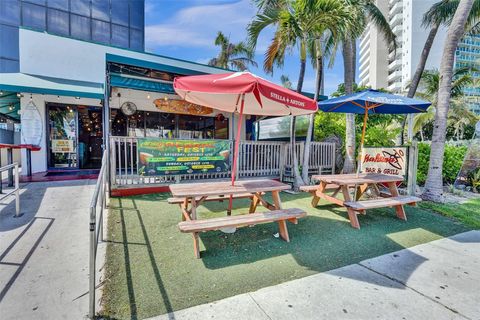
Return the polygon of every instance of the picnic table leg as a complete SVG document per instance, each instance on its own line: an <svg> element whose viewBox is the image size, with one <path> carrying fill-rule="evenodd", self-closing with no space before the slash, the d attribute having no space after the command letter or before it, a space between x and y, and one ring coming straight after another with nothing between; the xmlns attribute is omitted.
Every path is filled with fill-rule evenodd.
<svg viewBox="0 0 480 320"><path fill-rule="evenodd" d="M257 207L260 201L257 195L257 193L255 193L251 199L250 207L249 209L249 213L255 213Z"/></svg>
<svg viewBox="0 0 480 320"><path fill-rule="evenodd" d="M321 198L317 196L316 193L319 192L323 193L325 189L326 183L327 182L321 181L317 191L313 192L313 198L311 202L312 207L316 207L317 206L320 199Z"/></svg>
<svg viewBox="0 0 480 320"><path fill-rule="evenodd" d="M279 229L279 233L282 239L283 239L287 242L290 242L289 237L288 231L287 227L286 222L285 220L280 220L282 221L278 221Z"/></svg>
<svg viewBox="0 0 480 320"><path fill-rule="evenodd" d="M274 204L276 210L280 210L282 209L282 205L279 193L279 191L272 191L272 197Z"/></svg>
<svg viewBox="0 0 480 320"><path fill-rule="evenodd" d="M368 186L368 184L363 184L361 185L357 188L357 192L355 196L356 201L358 201L365 192L367 190Z"/></svg>
<svg viewBox="0 0 480 320"><path fill-rule="evenodd" d="M194 254L197 259L201 258L200 257L199 239L199 234L197 232L193 232L195 233L192 233L194 245Z"/></svg>
<svg viewBox="0 0 480 320"><path fill-rule="evenodd" d="M189 202L188 198L185 198L185 199L181 205L180 203L180 205L182 212L181 216L182 220L182 221L186 221L185 213L183 212L188 212L188 202Z"/></svg>
<svg viewBox="0 0 480 320"><path fill-rule="evenodd" d="M195 197L191 197L190 199L191 207L191 216L192 220L196 220L197 218L196 210L197 204Z"/></svg>
<svg viewBox="0 0 480 320"><path fill-rule="evenodd" d="M352 209L347 207L347 211L351 225L353 228L360 229L360 227L358 219L356 212ZM346 185L342 185L342 191L344 198L345 202L347 202L351 201L350 195L349 193L348 186Z"/></svg>
<svg viewBox="0 0 480 320"><path fill-rule="evenodd" d="M407 219L403 206L404 205L397 205L396 207L395 205L396 214L398 218L406 221ZM388 185L389 190L393 198L399 196L398 190L395 182L389 182Z"/></svg>

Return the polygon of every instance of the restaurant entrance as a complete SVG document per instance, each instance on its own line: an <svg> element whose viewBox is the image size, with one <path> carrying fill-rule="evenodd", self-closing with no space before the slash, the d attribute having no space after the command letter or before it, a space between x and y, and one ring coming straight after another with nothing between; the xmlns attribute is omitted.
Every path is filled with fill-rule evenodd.
<svg viewBox="0 0 480 320"><path fill-rule="evenodd" d="M48 156L48 170L54 170L97 169L101 167L102 149L102 115L101 108L81 105L69 105L51 103L47 104L48 138L47 144L49 149Z"/></svg>

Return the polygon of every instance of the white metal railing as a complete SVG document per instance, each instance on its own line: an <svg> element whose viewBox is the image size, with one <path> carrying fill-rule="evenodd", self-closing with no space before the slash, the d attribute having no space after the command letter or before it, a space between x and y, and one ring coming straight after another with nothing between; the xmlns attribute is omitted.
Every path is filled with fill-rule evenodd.
<svg viewBox="0 0 480 320"><path fill-rule="evenodd" d="M5 191L7 192L0 195L0 201L9 196L13 194L15 195L15 202L16 210L15 217L19 217L20 215L20 196L19 189L20 191L19 184L19 166L17 162L1 167L0 168L0 180L1 178L2 172L9 170L9 177L13 176L12 175L12 169L14 172L14 188L12 189L3 190L1 187L1 180L0 183L0 190Z"/></svg>
<svg viewBox="0 0 480 320"><path fill-rule="evenodd" d="M96 271L96 259L99 240L103 242L103 214L107 204L107 195L109 191L109 188L107 176L108 169L107 154L105 150L102 159L102 164L91 201L89 211L90 209L90 223L89 227L90 237L89 268L89 318L93 319L95 315L95 293Z"/></svg>
<svg viewBox="0 0 480 320"><path fill-rule="evenodd" d="M132 185L170 184L182 181L188 181L208 179L227 179L231 177L231 171L215 173L170 175L160 176L143 176L138 174L138 166L137 137L124 137L112 136L110 140L110 180L112 188L125 187ZM284 172L292 163L289 142L261 141L241 141L239 145L239 156L236 176L240 178L253 177L260 177L281 178ZM312 142L309 163L309 171L321 172L325 170L334 171L335 159L335 143ZM296 147L297 156L300 166L303 162L304 142L297 142ZM234 143L230 140L230 154L233 154Z"/></svg>

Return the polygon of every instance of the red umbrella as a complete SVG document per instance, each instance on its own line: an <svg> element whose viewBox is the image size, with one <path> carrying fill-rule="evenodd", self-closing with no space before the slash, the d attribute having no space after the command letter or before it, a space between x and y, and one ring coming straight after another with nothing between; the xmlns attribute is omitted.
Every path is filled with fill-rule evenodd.
<svg viewBox="0 0 480 320"><path fill-rule="evenodd" d="M197 104L211 107L226 112L239 113L239 123L236 136L232 172L232 185L234 185L235 177L235 171L237 159L243 114L271 116L303 115L313 113L317 111L317 104L314 100L288 89L275 84L248 72L237 72L233 73L192 76L178 77L174 79L174 88L177 94L185 100Z"/></svg>

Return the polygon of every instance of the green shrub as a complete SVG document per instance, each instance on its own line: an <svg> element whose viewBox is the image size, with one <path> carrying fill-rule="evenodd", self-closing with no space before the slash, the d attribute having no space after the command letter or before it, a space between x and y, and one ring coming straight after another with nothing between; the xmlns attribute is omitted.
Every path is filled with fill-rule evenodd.
<svg viewBox="0 0 480 320"><path fill-rule="evenodd" d="M442 175L444 184L453 184L461 167L467 150L467 146L455 146L446 144L444 158ZM421 185L425 183L427 177L429 164L430 145L426 143L419 143L418 169L417 172L417 183Z"/></svg>

